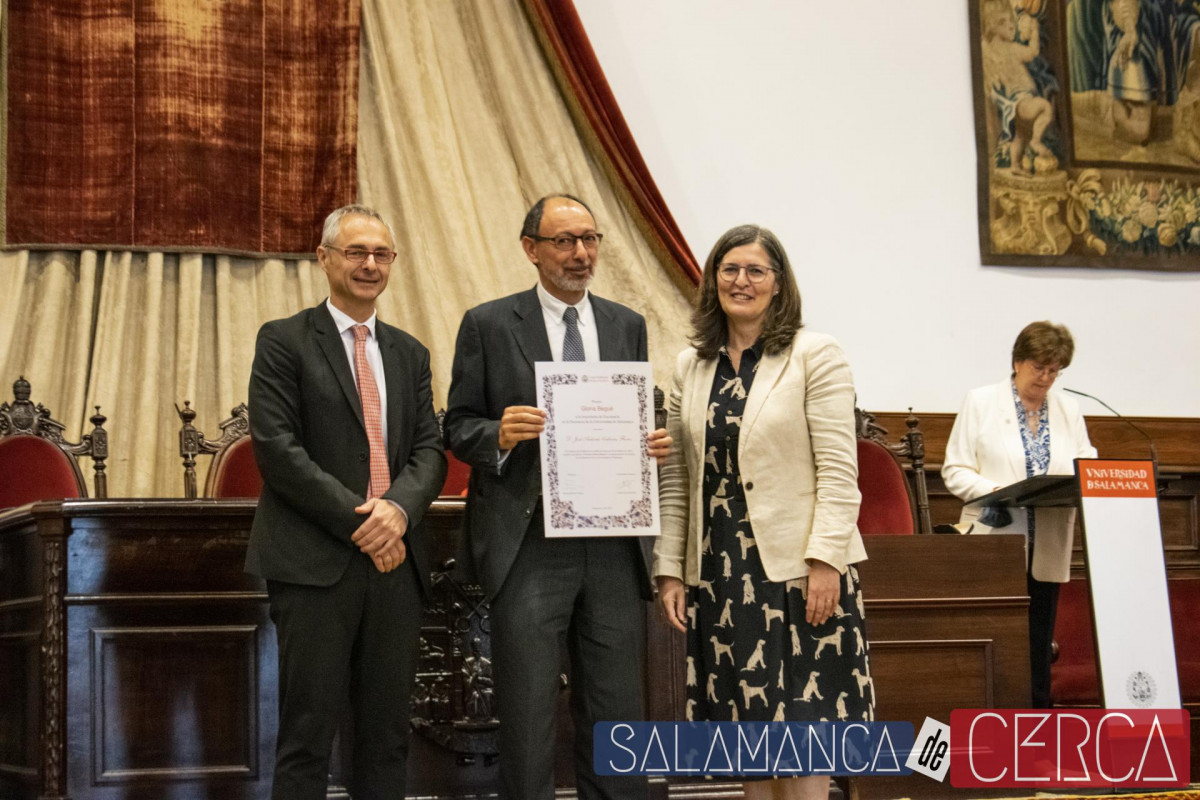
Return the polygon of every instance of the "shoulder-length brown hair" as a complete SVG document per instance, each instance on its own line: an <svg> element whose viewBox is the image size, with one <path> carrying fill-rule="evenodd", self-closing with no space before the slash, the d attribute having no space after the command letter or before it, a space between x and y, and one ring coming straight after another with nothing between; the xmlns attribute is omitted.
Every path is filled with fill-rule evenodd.
<svg viewBox="0 0 1200 800"><path fill-rule="evenodd" d="M727 319L719 301L717 285L717 269L728 252L736 247L756 243L762 246L770 261L770 267L774 270L779 291L770 301L763 326L762 337L765 354L777 354L786 350L791 344L798 329L802 328L801 297L786 252L776 236L768 229L755 225L742 225L731 229L721 236L707 257L702 275L700 296L691 318L693 328L691 342L703 359L713 359L728 340Z"/></svg>

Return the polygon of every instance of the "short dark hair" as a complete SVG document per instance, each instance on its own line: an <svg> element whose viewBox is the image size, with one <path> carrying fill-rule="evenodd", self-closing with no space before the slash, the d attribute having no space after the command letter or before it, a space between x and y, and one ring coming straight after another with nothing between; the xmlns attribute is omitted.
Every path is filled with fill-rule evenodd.
<svg viewBox="0 0 1200 800"><path fill-rule="evenodd" d="M717 270L725 255L734 248L755 243L760 244L766 252L776 276L779 292L771 299L763 326L762 337L765 354L778 354L790 347L797 331L802 327L801 298L786 251L773 232L758 225L742 225L731 229L721 236L708 255L702 276L699 299L691 319L693 328L691 342L703 359L715 358L721 347L727 343L728 334L725 314L720 304L717 286Z"/></svg>
<svg viewBox="0 0 1200 800"><path fill-rule="evenodd" d="M1073 337L1065 325L1061 325L1046 321L1036 321L1026 326L1019 334L1014 343L1012 351L1012 363L1029 360L1037 361L1044 365L1057 364L1062 368L1068 367L1072 361L1074 349Z"/></svg>
<svg viewBox="0 0 1200 800"><path fill-rule="evenodd" d="M537 200L527 213L524 220L519 238L529 237L534 238L539 235L541 220L543 215L545 202L551 199L561 198L570 200L579 204L594 218L590 208L585 202L573 195L563 192L546 195Z"/></svg>

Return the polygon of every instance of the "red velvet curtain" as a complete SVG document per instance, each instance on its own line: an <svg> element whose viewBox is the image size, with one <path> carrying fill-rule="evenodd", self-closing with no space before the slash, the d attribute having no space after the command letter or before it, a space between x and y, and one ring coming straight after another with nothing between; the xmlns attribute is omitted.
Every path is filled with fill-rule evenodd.
<svg viewBox="0 0 1200 800"><path fill-rule="evenodd" d="M701 270L660 193L643 159L599 64L572 0L524 0L528 14L554 72L559 81L579 124L587 127L587 133L597 141L621 189L628 195L651 243L666 259L674 263L692 285L699 285Z"/></svg>
<svg viewBox="0 0 1200 800"><path fill-rule="evenodd" d="M12 247L54 246L311 254L325 213L355 198L360 0L227 0L208 4L166 0L10 0L5 21L8 31L7 242Z"/></svg>

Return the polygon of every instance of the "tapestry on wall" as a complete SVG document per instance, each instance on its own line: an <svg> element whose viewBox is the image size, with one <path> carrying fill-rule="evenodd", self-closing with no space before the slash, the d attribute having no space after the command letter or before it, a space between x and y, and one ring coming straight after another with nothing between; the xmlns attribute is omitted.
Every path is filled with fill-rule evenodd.
<svg viewBox="0 0 1200 800"><path fill-rule="evenodd" d="M355 199L360 0L232 0L198 3L175 0L79 0L69 3L10 0L7 7L6 170L2 232L4 247L118 248L293 255L313 252L322 218L332 209Z"/></svg>
<svg viewBox="0 0 1200 800"><path fill-rule="evenodd" d="M981 256L984 264L1199 271L1200 267L1200 0L969 0L978 169Z"/></svg>

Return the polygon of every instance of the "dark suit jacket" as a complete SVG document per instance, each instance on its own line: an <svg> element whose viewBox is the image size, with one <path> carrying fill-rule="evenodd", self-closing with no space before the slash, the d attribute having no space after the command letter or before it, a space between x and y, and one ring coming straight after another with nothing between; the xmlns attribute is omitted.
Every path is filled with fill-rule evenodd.
<svg viewBox="0 0 1200 800"><path fill-rule="evenodd" d="M516 405L537 406L534 362L553 360L536 288L480 305L465 314L458 336L444 429L448 445L459 459L472 466L467 503L466 537L474 570L490 599L499 591L516 557L534 515L543 513L537 506L541 493L539 440L520 442L511 452L501 468L497 470L499 421L506 407ZM630 308L590 295L596 323L601 361L647 361L646 321ZM641 540L643 596L651 597L648 551L650 539Z"/></svg>
<svg viewBox="0 0 1200 800"><path fill-rule="evenodd" d="M325 303L287 318L266 323L259 331L249 390L250 427L256 458L265 485L254 517L245 570L267 579L324 587L337 581L359 549L349 538L366 517L353 511L365 498L369 482L369 446L359 397L345 349ZM384 497L398 503L409 516L405 544L427 594L432 547L426 542L422 518L444 482L446 461L432 404L429 351L412 336L377 319L376 328L386 383L388 456L393 482Z"/></svg>

